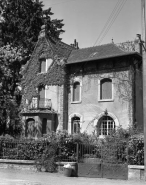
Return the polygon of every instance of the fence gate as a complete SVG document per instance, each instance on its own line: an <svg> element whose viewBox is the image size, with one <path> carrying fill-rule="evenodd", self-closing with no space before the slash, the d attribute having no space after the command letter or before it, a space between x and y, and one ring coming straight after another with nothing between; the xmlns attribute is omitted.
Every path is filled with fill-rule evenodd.
<svg viewBox="0 0 146 185"><path fill-rule="evenodd" d="M81 176L88 177L101 178L120 179L128 179L128 172L127 153L127 147L126 143L111 142L110 144L102 144L101 146L97 146L85 145L78 144L78 175Z"/></svg>

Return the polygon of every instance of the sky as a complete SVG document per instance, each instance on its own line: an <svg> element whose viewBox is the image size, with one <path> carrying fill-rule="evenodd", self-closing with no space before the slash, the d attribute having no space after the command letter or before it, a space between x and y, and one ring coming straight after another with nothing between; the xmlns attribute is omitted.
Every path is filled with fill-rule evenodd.
<svg viewBox="0 0 146 185"><path fill-rule="evenodd" d="M44 9L51 7L51 9L54 14L51 18L54 19L63 19L63 23L65 24L63 28L66 31L60 36L63 42L70 44L74 42L75 38L79 44L79 48L91 47L96 45L100 45L104 44L111 43L113 38L114 43L118 43L135 40L137 34L141 34L141 0L41 0L45 6L44 5Z"/></svg>

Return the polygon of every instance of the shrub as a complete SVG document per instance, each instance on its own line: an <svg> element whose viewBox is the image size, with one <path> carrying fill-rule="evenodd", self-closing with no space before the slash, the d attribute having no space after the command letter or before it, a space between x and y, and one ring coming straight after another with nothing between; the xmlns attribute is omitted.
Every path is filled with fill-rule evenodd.
<svg viewBox="0 0 146 185"><path fill-rule="evenodd" d="M0 156L7 159L14 159L35 160L37 165L38 163L38 167L43 165L46 171L53 171L55 168L55 166L53 167L55 161L76 161L77 157L77 142L79 145L79 152L78 157L92 157L101 158L103 155L105 159L110 160L110 157L112 157L112 148L114 152L115 150L117 160L121 159L121 162L125 162L128 158L128 164L140 165L144 165L144 141L143 137L138 138L132 133L136 133L131 128L126 130L119 127L116 131L112 133L108 136L103 139L99 139L95 134L89 135L86 133L73 134L73 135L69 134L65 131L60 131L57 133L52 132L37 140L31 139L26 139L16 140L12 137L8 135L4 136L0 136ZM51 156L53 148L55 146L55 153ZM115 160L115 156L113 156L113 160ZM88 147L90 147L91 153L88 148ZM52 165L52 168L48 167ZM82 156L82 151L84 152Z"/></svg>
<svg viewBox="0 0 146 185"><path fill-rule="evenodd" d="M131 137L128 144L129 144L128 147L128 163L132 165L144 165L144 138L138 138L135 136L136 137Z"/></svg>

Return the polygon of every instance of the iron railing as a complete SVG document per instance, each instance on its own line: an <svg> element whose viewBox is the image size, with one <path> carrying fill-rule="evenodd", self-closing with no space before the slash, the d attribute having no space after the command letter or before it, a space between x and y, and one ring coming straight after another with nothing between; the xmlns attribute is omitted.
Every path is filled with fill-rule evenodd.
<svg viewBox="0 0 146 185"><path fill-rule="evenodd" d="M52 105L51 99L41 98L41 99L36 97L34 98L33 98L30 105L29 104L29 109L51 109Z"/></svg>
<svg viewBox="0 0 146 185"><path fill-rule="evenodd" d="M102 145L98 146L89 144L75 143L67 143L69 144L62 145L58 145L56 153L56 157L57 161L76 162L84 162L92 159L105 162L108 163L123 163L127 162L128 157L127 156L127 149L125 144L125 146L117 144L111 145ZM7 159L16 159L33 160L34 156L38 157L38 155L42 155L44 150L48 147L49 147L49 143L44 141L44 142L35 141L29 142L31 141L19 141L13 140L15 141L0 141L0 158Z"/></svg>
<svg viewBox="0 0 146 185"><path fill-rule="evenodd" d="M57 145L57 149L56 154L58 162L59 161L81 162L87 161L92 158L108 163L108 162L117 163L125 163L125 162L132 165L144 165L144 143L140 143L139 141L135 140L136 144L132 144L124 143L115 143L95 145L79 143L67 143L62 145L58 144ZM25 141L19 140L12 140L10 141L0 140L0 158L3 159L19 159L30 160L34 159L34 156L41 155L46 148L47 147L49 147L49 142L45 141L37 141L23 140Z"/></svg>

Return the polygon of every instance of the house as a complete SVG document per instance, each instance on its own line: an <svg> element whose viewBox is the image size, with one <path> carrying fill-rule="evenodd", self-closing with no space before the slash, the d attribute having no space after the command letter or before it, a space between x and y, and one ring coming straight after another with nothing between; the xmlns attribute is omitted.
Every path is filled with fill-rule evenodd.
<svg viewBox="0 0 146 185"><path fill-rule="evenodd" d="M67 106L65 103L66 85L65 87L66 81L66 69L65 64L67 59L73 48L73 47L52 38L48 39L45 36L45 27L42 25L42 29L38 38L38 41L33 52L30 60L28 61L23 70L22 89L23 89L22 104L22 111L23 131L23 135L27 137L40 137L45 134L51 131L56 131L56 129L63 129L63 123L67 122L65 114L67 113Z"/></svg>
<svg viewBox="0 0 146 185"><path fill-rule="evenodd" d="M75 45L68 45L60 41L53 38L47 38L45 35L45 28L43 25L31 58L24 68L23 73L22 85L23 89L22 106L23 134L27 137L39 137L51 131L62 130L68 130L69 133L74 133L87 131L89 133L96 132L98 136L108 135L112 129L116 129L119 125L126 129L130 125L135 125L139 130L143 130L142 111L142 81L141 66L142 56L137 52L126 52L113 43L88 48L78 49L77 43Z"/></svg>

